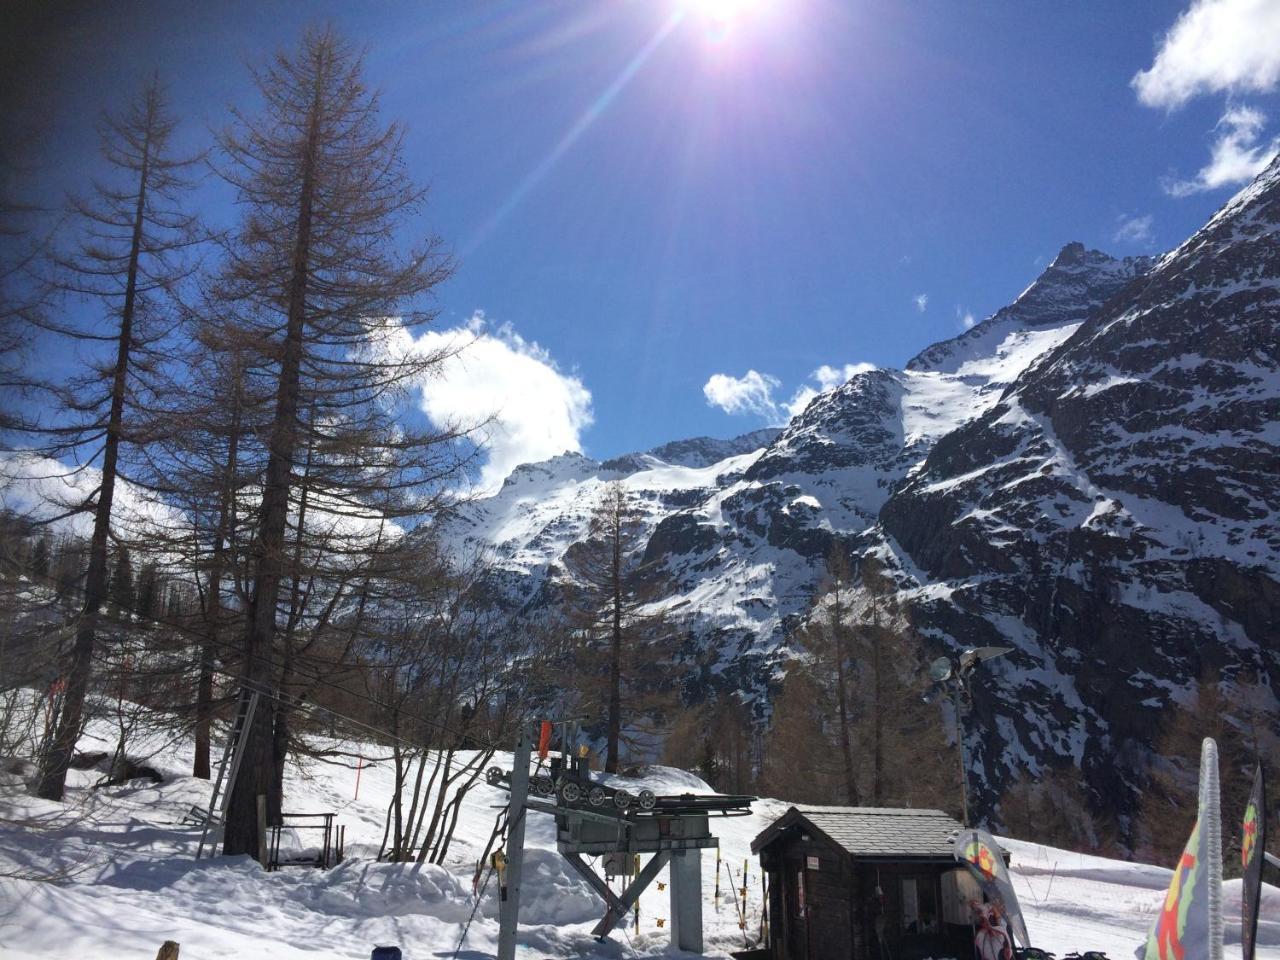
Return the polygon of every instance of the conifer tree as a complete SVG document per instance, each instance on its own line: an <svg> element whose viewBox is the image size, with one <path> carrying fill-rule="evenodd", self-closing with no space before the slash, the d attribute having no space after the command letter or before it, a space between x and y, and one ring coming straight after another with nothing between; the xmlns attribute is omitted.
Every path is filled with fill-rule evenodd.
<svg viewBox="0 0 1280 960"><path fill-rule="evenodd" d="M119 544L114 552L114 563L109 582L109 597L117 616L126 617L134 611L136 597L134 576L131 558L127 546Z"/></svg>
<svg viewBox="0 0 1280 960"><path fill-rule="evenodd" d="M569 596L572 620L585 642L578 670L590 673L599 665L604 684L588 684L589 705L603 711L606 731L605 771L617 772L621 759L624 693L637 693L628 705L639 719L638 693L645 684L639 675L639 664L653 659L651 645L665 632L661 619L645 609L662 597L662 584L652 564L645 563L644 550L647 540L642 519L621 482L607 484L589 522L587 539L567 550L563 563L571 577Z"/></svg>
<svg viewBox="0 0 1280 960"><path fill-rule="evenodd" d="M57 257L59 289L64 295L81 300L97 315L82 323L42 318L42 327L87 349L102 348L107 354L55 392L66 415L22 427L48 437L43 453L97 464L102 479L84 502L65 505L69 513L92 513L94 519L81 612L70 657L65 669L66 691L53 738L43 758L38 794L45 799L62 799L70 757L82 725L84 700L89 685L101 607L108 598L108 561L116 486L125 469L124 451L136 438L130 415L146 392L145 374L162 357L163 311L172 292L191 271L181 254L197 242L194 221L179 209L191 161L172 158L169 145L176 127L158 79L152 78L133 102L117 115L107 116L102 129L102 154L113 175L110 181L96 183L91 196L71 203L77 241L71 251Z"/></svg>
<svg viewBox="0 0 1280 960"><path fill-rule="evenodd" d="M235 312L249 355L247 368L270 395L260 502L248 557L250 575L243 653L245 679L259 689L271 689L279 678L279 619L287 616L291 513L298 507L296 480L309 450L319 454L310 474L309 494L345 536L342 548L323 555L348 568L372 548L383 522L418 518L434 509L430 492L456 470L450 436L416 430L403 415L409 389L435 370L441 357L414 349L410 332L432 318L423 301L451 270L434 238L404 254L397 247L398 230L420 207L426 194L404 174L400 128L380 121L378 97L363 85L361 58L330 29L312 29L293 55L279 54L254 77L265 107L258 117L235 112L235 125L222 136L222 174L235 190L245 218L229 242L219 293L225 309ZM257 796L267 797L269 809L279 810L271 723L254 723L240 775L231 796L225 832L225 852L258 854ZM308 525L296 524L294 534L308 536Z"/></svg>

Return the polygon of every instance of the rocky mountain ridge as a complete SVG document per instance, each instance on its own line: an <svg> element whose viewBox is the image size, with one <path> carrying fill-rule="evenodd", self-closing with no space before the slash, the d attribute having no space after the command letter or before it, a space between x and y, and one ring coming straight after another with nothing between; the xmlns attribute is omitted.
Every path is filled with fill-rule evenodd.
<svg viewBox="0 0 1280 960"><path fill-rule="evenodd" d="M817 397L777 435L679 443L601 464L573 454L518 468L496 496L467 506L444 527L456 550L484 549L497 561L511 608L528 612L552 602L562 553L581 536L602 483L622 481L647 518L647 559L663 565L675 590L666 606L686 624L696 682L738 691L761 702L789 655L788 634L810 604L832 544L881 563L930 654L988 643L1015 647L978 691L969 727L978 788L991 803L1011 776L1066 766L1079 768L1091 795L1124 818L1134 809L1142 783L1142 763L1116 763L1118 757L1149 757L1171 708L1186 701L1205 671L1270 678L1280 667L1275 630L1280 623L1280 433L1280 161L1276 161L1189 240L1162 258L1117 258L1070 243L1014 302L954 339L927 348L902 369L868 371Z"/></svg>

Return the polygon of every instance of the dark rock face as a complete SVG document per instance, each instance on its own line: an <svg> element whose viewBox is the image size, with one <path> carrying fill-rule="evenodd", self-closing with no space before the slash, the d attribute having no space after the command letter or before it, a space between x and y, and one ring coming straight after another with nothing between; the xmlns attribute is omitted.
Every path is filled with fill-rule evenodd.
<svg viewBox="0 0 1280 960"><path fill-rule="evenodd" d="M1280 675L1280 169L1278 160L1186 243L1165 257L1118 260L1073 243L1010 305L957 338L928 348L900 371L872 369L817 397L784 428L727 441L689 440L602 464L571 456L520 468L494 502L476 504L462 529L503 547L502 573L515 605L553 605L561 557L581 527L589 484L624 476L652 523L645 559L661 565L675 590L669 605L686 625L687 690L733 687L755 697L762 713L791 629L803 618L833 543L884 564L929 649L922 656L973 645L1011 645L1015 652L991 665L968 726L979 803L992 810L1010 774L1078 766L1099 806L1124 816L1134 809L1146 762L1175 701L1189 693L1207 667L1229 679L1245 669L1265 678Z"/></svg>
<svg viewBox="0 0 1280 960"><path fill-rule="evenodd" d="M1018 705L1030 701L1056 715L1072 713L1090 749L1072 754L1096 793L1122 812L1132 807L1137 780L1113 762L1118 751L1150 749L1174 693L1191 688L1207 667L1229 678L1243 669L1273 675L1279 666L1280 592L1280 359L1280 164L1275 164L1189 241L1104 301L1068 340L1025 372L994 408L934 446L920 470L894 492L879 516L884 534L931 580L963 584L946 610L922 606L919 620L954 641L975 642L999 624L1001 640L1020 649L1000 675L990 710L1019 729ZM1036 730L1023 724L1016 741L985 730L989 801L999 778L1019 767ZM1038 680L1046 671L1056 678L1047 688Z"/></svg>

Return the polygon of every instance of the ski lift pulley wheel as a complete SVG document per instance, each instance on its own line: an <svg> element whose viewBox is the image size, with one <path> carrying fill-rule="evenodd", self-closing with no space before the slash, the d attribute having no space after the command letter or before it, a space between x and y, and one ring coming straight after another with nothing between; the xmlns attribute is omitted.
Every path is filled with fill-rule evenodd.
<svg viewBox="0 0 1280 960"><path fill-rule="evenodd" d="M656 796L652 790L644 789L638 792L636 799L638 807L643 810L652 810L656 805Z"/></svg>
<svg viewBox="0 0 1280 960"><path fill-rule="evenodd" d="M531 784L532 791L537 795L547 797L553 796L555 792L554 784L551 778L546 776L537 776L532 779Z"/></svg>
<svg viewBox="0 0 1280 960"><path fill-rule="evenodd" d="M593 786L588 793L588 801L591 806L598 807L603 805L606 800L606 795L604 789L598 786Z"/></svg>
<svg viewBox="0 0 1280 960"><path fill-rule="evenodd" d="M504 772L500 767L492 766L486 772L486 778L488 783L492 786L496 786L502 783L504 776Z"/></svg>
<svg viewBox="0 0 1280 960"><path fill-rule="evenodd" d="M560 794L563 801L569 803L574 803L581 799L581 787L575 782L566 780L561 782L560 787Z"/></svg>
<svg viewBox="0 0 1280 960"><path fill-rule="evenodd" d="M631 794L623 788L615 792L613 796L613 801L616 807L621 810L625 810L631 805L632 799Z"/></svg>

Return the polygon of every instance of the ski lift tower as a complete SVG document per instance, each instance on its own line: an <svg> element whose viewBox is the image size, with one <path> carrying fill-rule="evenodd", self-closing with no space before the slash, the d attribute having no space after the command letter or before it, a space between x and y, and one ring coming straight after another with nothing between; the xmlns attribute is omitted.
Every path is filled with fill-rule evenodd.
<svg viewBox="0 0 1280 960"><path fill-rule="evenodd" d="M528 776L533 745L527 731L520 733L510 773L494 766L486 773L489 784L509 790L508 839L500 880L498 960L514 960L521 887L526 813L531 810L555 816L558 852L604 901L606 912L591 934L603 940L625 917L664 866L670 865L671 942L677 949L700 953L703 948L701 870L701 850L718 847L719 841L709 830L712 816L746 816L755 797L687 794L659 796L646 789L635 794L592 780L585 758L572 752L577 726L564 725L559 756L550 755L547 731L540 738L539 759L550 760L548 772ZM601 856L607 874L632 878L621 894L616 894L582 857ZM638 865L645 854L650 858L642 868Z"/></svg>

